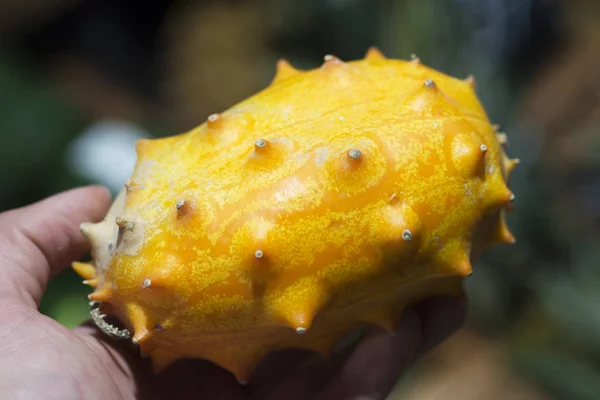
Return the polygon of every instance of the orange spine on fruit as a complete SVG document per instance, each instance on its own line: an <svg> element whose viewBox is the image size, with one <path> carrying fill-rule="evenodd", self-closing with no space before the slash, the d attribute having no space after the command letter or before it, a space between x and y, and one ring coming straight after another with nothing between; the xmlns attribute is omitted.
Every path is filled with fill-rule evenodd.
<svg viewBox="0 0 600 400"><path fill-rule="evenodd" d="M279 61L277 76L267 88L223 113L213 114L202 125L185 134L156 140L142 140L137 144L138 159L133 175L105 218L99 224L83 224L82 231L92 243L93 264L74 263L74 269L95 288L89 299L107 305L132 333L132 340L153 359L157 371L180 358L206 358L231 371L240 380L246 380L258 362L271 350L294 347L326 353L337 339L362 322L375 323L391 330L403 309L429 296L462 296L462 279L472 273L471 260L490 244L515 242L504 221L515 195L508 188L509 174L518 161L509 159L501 146L507 137L496 133L474 91L475 78L455 79L425 66L416 57L409 61L387 59L380 51L371 48L364 59L347 63L328 55L320 69L297 71L285 61Z"/></svg>

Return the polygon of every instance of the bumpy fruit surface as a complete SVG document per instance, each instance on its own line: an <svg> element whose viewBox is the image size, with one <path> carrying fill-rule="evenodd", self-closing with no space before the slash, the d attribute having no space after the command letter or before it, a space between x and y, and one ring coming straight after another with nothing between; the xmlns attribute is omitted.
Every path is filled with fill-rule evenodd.
<svg viewBox="0 0 600 400"><path fill-rule="evenodd" d="M75 270L96 290L89 297L102 305L102 312L119 317L143 352L151 357L158 372L179 358L205 358L231 371L239 380L245 380L268 351L284 348L306 348L326 354L336 340L361 323L373 323L392 330L404 308L430 296L463 296L462 280L472 273L471 261L489 244L514 242L504 217L514 197L507 185L509 173L518 161L507 158L502 146L505 138L492 126L474 91L474 79L455 79L425 66L418 60L390 60L372 48L364 59L347 63L328 55L320 68L300 72L281 60L275 79L266 89L182 135L137 143L138 160L131 178L102 222L85 224L81 228L91 243L93 260L90 264L74 263Z"/></svg>

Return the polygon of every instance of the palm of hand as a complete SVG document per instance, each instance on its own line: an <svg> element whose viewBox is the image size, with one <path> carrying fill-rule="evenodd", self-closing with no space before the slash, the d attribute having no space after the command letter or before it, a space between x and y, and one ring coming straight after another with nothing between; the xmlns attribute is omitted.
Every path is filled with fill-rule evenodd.
<svg viewBox="0 0 600 400"><path fill-rule="evenodd" d="M228 400L249 399L384 399L402 372L427 351L447 337L461 326L465 317L465 303L447 300L428 302L405 314L396 333L392 335L374 327L359 343L327 361L305 351L288 351L274 354L262 363L248 385L242 386L227 372L203 360L183 360L157 376L152 376L149 359L142 359L127 343L114 343L88 324L70 330L38 312L39 302L49 279L65 267L69 262L82 256L88 248L77 228L81 222L101 219L111 199L103 188L91 187L68 192L28 207L0 214L0 354L0 392L12 398L75 399L103 399L216 398Z"/></svg>

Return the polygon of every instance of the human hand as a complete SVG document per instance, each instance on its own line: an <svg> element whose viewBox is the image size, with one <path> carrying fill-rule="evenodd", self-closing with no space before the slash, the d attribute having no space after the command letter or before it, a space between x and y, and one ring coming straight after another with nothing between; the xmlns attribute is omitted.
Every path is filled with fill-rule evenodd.
<svg viewBox="0 0 600 400"><path fill-rule="evenodd" d="M404 314L397 332L393 335L375 327L357 344L326 361L309 352L292 350L272 354L261 364L248 384L244 386L238 384L231 374L206 361L186 360L176 363L159 375L153 377L149 360L141 358L129 344L110 340L89 324L70 330L38 312L40 300L50 279L87 251L87 243L79 231L79 223L102 219L110 203L110 194L102 187L87 187L60 194L30 206L0 214L0 355L0 392L4 398L53 400L118 399L198 398L234 400L243 399L329 399L384 399L407 367L458 329L464 323L466 302L447 299L431 300Z"/></svg>

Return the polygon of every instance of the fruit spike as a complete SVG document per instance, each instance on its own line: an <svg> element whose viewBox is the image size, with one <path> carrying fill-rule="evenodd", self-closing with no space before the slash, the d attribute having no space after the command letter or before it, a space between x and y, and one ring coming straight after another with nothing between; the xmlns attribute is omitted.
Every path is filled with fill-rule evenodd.
<svg viewBox="0 0 600 400"><path fill-rule="evenodd" d="M282 60L277 64L277 76L266 89L219 114L213 114L198 127L178 136L137 142L138 159L128 185L120 192L103 222L82 224L82 232L92 245L91 263L73 263L73 269L95 288L89 299L104 303L92 309L92 318L102 331L114 337L131 339L151 358L157 373L181 358L205 358L229 370L240 381L246 381L261 358L272 350L304 347L326 355L339 339L367 321L394 330L403 310L429 297L463 296L462 282L473 270L472 261L490 244L515 242L503 218L513 205L514 195L508 186L508 176L518 162L507 157L502 145L505 138L492 126L474 91L465 88L475 80L454 78L423 65L418 58L394 61L372 47L362 60L345 62L330 55L315 69L298 71ZM99 307L126 326L121 330L105 322Z"/></svg>
<svg viewBox="0 0 600 400"><path fill-rule="evenodd" d="M83 281L83 283L90 286L91 287L96 288L98 286L99 282L97 279L87 279Z"/></svg>
<svg viewBox="0 0 600 400"><path fill-rule="evenodd" d="M280 59L276 66L276 73L271 83L271 85L277 84L281 82L299 74L300 72L292 66L288 61L284 59Z"/></svg>
<svg viewBox="0 0 600 400"><path fill-rule="evenodd" d="M120 231L133 231L135 227L135 222L126 220L126 219L122 217L118 217L114 220L119 228Z"/></svg>
<svg viewBox="0 0 600 400"><path fill-rule="evenodd" d="M497 140L500 145L504 145L507 144L508 140L507 135L504 133L497 133L496 138L497 136Z"/></svg>
<svg viewBox="0 0 600 400"><path fill-rule="evenodd" d="M451 148L453 159L453 163L455 167L459 171L467 178L483 177L485 173L486 159L488 152L488 147L480 141L481 140L474 135L460 133L452 139Z"/></svg>
<svg viewBox="0 0 600 400"><path fill-rule="evenodd" d="M455 270L459 276L466 277L471 276L473 270L471 262L468 255L465 253L461 253L457 258L457 260L450 266Z"/></svg>
<svg viewBox="0 0 600 400"><path fill-rule="evenodd" d="M124 186L126 191L129 192L134 192L134 191L142 189L141 185L140 185L136 182L132 180L127 181Z"/></svg>
<svg viewBox="0 0 600 400"><path fill-rule="evenodd" d="M349 158L352 160L358 160L361 156L361 151L357 149L351 149L348 153Z"/></svg>
<svg viewBox="0 0 600 400"><path fill-rule="evenodd" d="M491 234L488 240L490 245L497 243L514 244L516 241L514 235L510 231L506 223L505 217L503 213L502 212L498 218L495 221L490 232Z"/></svg>
<svg viewBox="0 0 600 400"><path fill-rule="evenodd" d="M425 87L429 88L430 89L436 89L437 91L437 86L435 82L431 79L426 79L424 82Z"/></svg>
<svg viewBox="0 0 600 400"><path fill-rule="evenodd" d="M332 66L345 64L343 63L345 62L341 61L338 57L329 54L324 56L324 62L322 67L325 68Z"/></svg>
<svg viewBox="0 0 600 400"><path fill-rule="evenodd" d="M221 127L223 122L223 118L221 114L215 113L216 114L211 114L207 119L207 126L210 128L215 129Z"/></svg>
<svg viewBox="0 0 600 400"><path fill-rule="evenodd" d="M175 206L175 211L177 215L178 218L184 217L191 214L193 208L192 201L184 199L185 198L180 198L176 201Z"/></svg>
<svg viewBox="0 0 600 400"><path fill-rule="evenodd" d="M263 139L259 139L254 142L254 150L256 154L264 154L269 150L270 146L269 142Z"/></svg>
<svg viewBox="0 0 600 400"><path fill-rule="evenodd" d="M370 47L365 55L365 60L370 61L384 61L387 59L386 58L380 50L374 47Z"/></svg>
<svg viewBox="0 0 600 400"><path fill-rule="evenodd" d="M516 158L515 159L511 159L507 161L506 166L507 173L510 174L514 169L520 162L520 160Z"/></svg>
<svg viewBox="0 0 600 400"><path fill-rule="evenodd" d="M469 75L465 80L465 81L470 87L474 89L476 86L476 79L474 75Z"/></svg>
<svg viewBox="0 0 600 400"><path fill-rule="evenodd" d="M416 54L412 54L411 57L411 63L414 65L422 65L422 61L421 60Z"/></svg>
<svg viewBox="0 0 600 400"><path fill-rule="evenodd" d="M93 279L96 275L96 271L94 266L93 265L88 263L74 262L72 266L75 272L83 278L87 280Z"/></svg>
<svg viewBox="0 0 600 400"><path fill-rule="evenodd" d="M112 289L109 286L105 286L100 289L88 295L89 300L99 302L109 302L113 293Z"/></svg>

